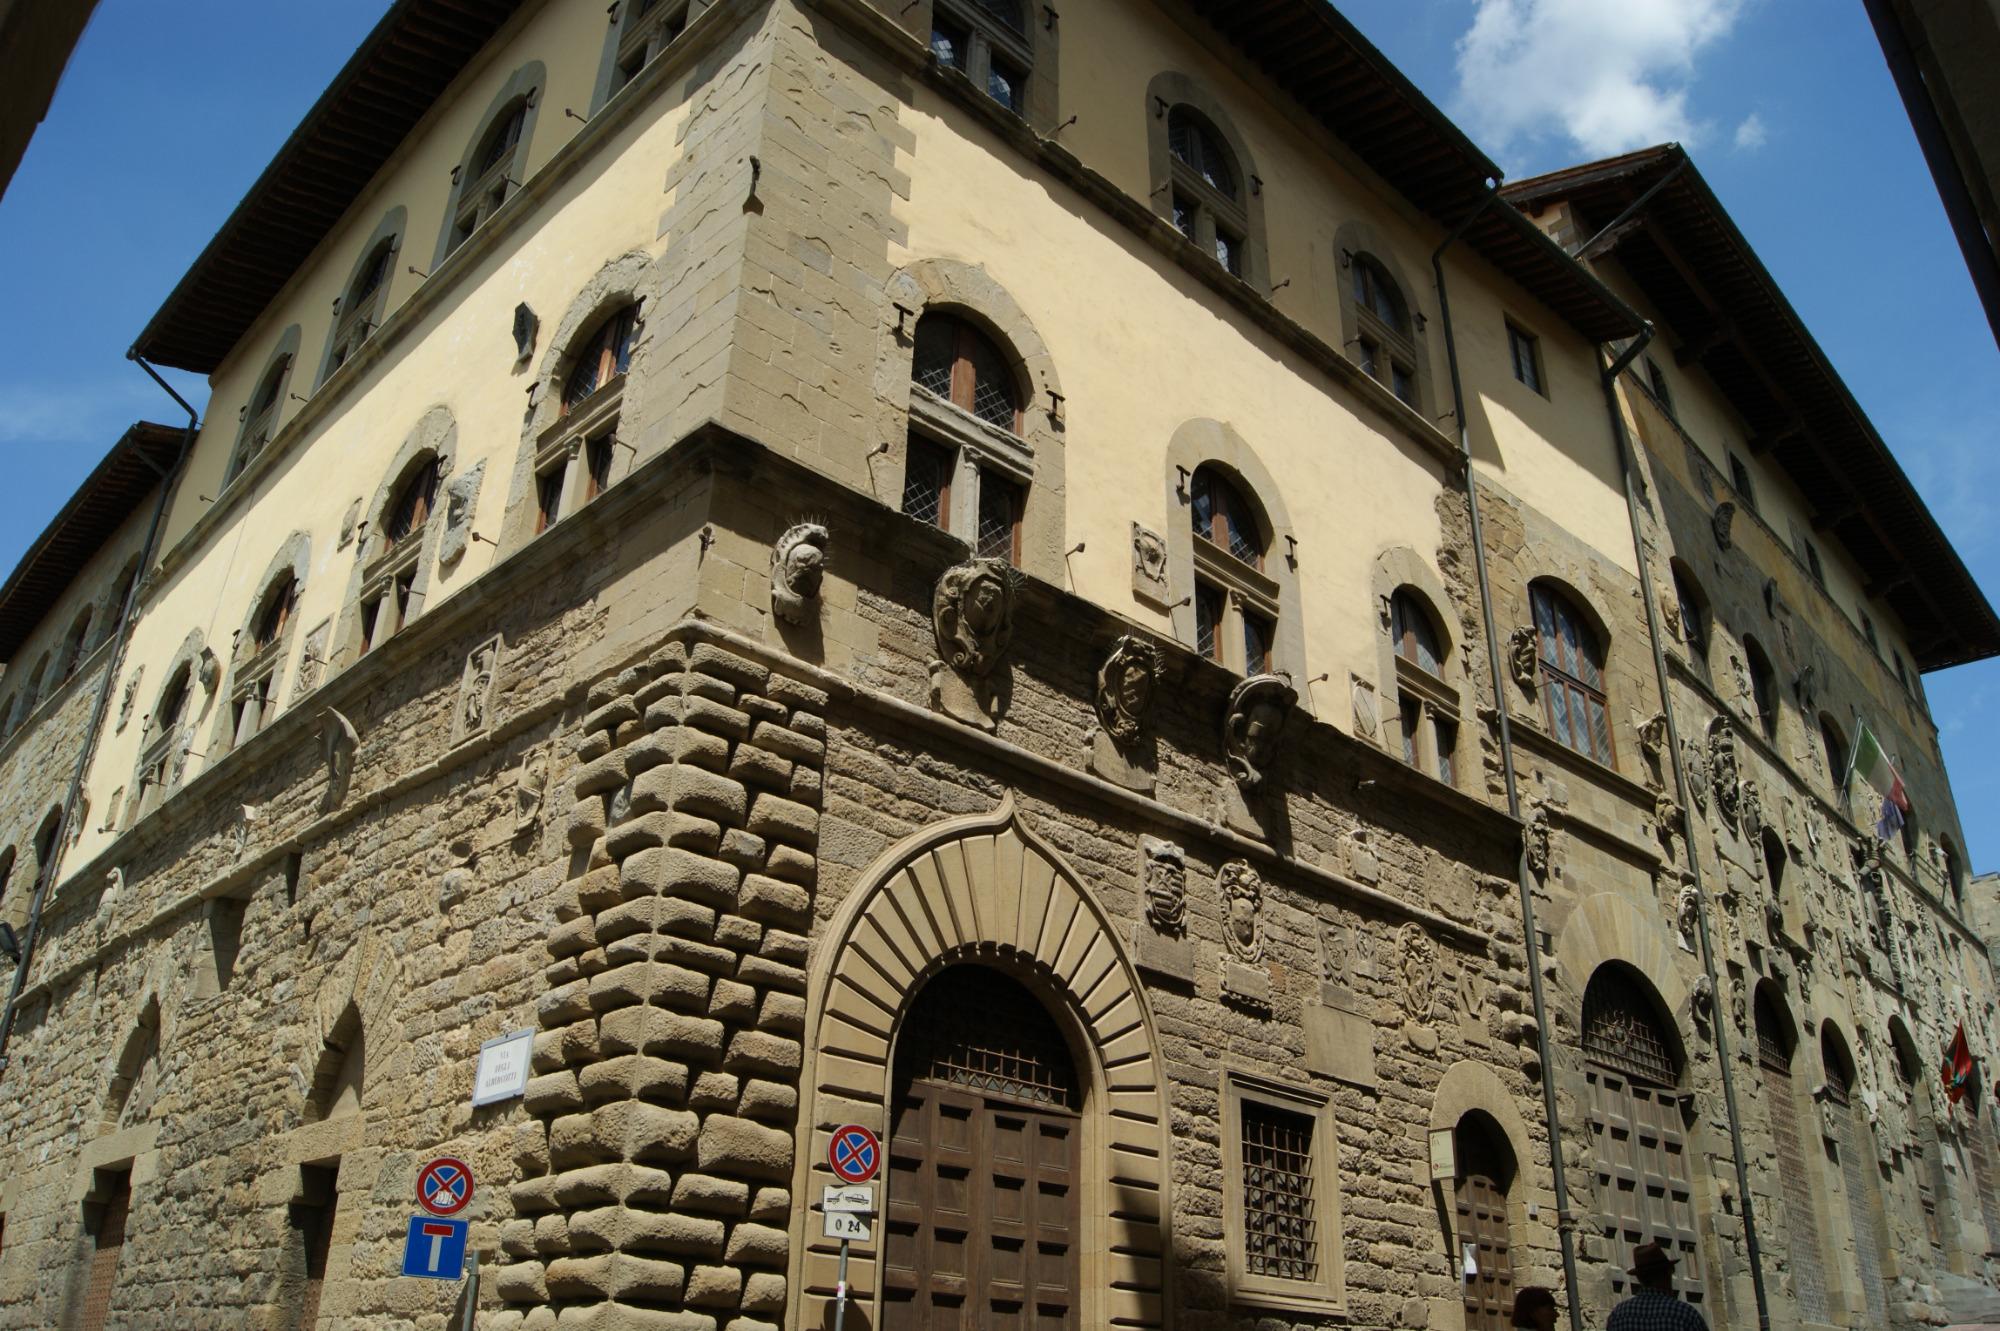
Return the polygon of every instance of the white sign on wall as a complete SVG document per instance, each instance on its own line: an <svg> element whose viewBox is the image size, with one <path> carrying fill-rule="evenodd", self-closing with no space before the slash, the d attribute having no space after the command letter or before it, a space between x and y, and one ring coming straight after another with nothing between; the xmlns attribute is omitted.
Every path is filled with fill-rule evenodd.
<svg viewBox="0 0 2000 1331"><path fill-rule="evenodd" d="M521 1096L530 1077L531 1053L534 1032L529 1028L498 1036L483 1043L480 1049L474 1087L473 1104L478 1107Z"/></svg>

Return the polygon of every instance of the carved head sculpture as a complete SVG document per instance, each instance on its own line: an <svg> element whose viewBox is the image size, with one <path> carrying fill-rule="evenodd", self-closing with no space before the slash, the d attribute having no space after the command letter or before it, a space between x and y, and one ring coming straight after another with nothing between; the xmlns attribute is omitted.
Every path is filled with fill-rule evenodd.
<svg viewBox="0 0 2000 1331"><path fill-rule="evenodd" d="M1263 883L1254 868L1246 861L1238 860L1226 864L1218 871L1218 884L1225 908L1225 940L1231 954L1239 962L1253 964L1262 960L1263 946L1260 911Z"/></svg>
<svg viewBox="0 0 2000 1331"><path fill-rule="evenodd" d="M1693 950L1698 930L1700 906L1700 891L1693 883L1686 883L1680 889L1676 905L1676 927L1683 943L1689 950Z"/></svg>
<svg viewBox="0 0 2000 1331"><path fill-rule="evenodd" d="M1124 635L1118 639L1098 672L1095 703L1099 719L1107 733L1120 744L1129 744L1138 738L1154 697L1160 664L1160 652L1152 642L1134 635Z"/></svg>
<svg viewBox="0 0 2000 1331"><path fill-rule="evenodd" d="M774 614L788 623L801 624L809 620L808 604L818 599L831 535L825 526L814 522L801 522L788 529L773 547L771 558L771 597Z"/></svg>
<svg viewBox="0 0 2000 1331"><path fill-rule="evenodd" d="M1540 640L1538 631L1533 625L1522 625L1513 630L1509 638L1509 672L1515 683L1525 691L1532 693L1535 689L1538 675Z"/></svg>
<svg viewBox="0 0 2000 1331"><path fill-rule="evenodd" d="M954 670L975 677L986 677L1002 659L1011 640L1015 571L1003 560L977 557L944 572L934 592L933 618L937 644L945 663Z"/></svg>
<svg viewBox="0 0 2000 1331"><path fill-rule="evenodd" d="M1239 683L1230 694L1224 722L1224 742L1230 774L1243 789L1254 789L1262 783L1276 757L1280 738L1297 700L1297 692L1284 675L1255 675Z"/></svg>

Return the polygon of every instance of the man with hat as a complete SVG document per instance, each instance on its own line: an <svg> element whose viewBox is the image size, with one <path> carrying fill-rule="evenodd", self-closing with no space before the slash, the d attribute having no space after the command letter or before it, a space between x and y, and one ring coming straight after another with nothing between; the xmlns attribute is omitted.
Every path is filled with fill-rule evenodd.
<svg viewBox="0 0 2000 1331"><path fill-rule="evenodd" d="M1673 1289L1673 1275L1677 1262L1658 1241L1649 1241L1636 1247L1628 1274L1635 1278L1638 1289L1613 1310L1607 1323L1607 1331L1709 1331L1708 1323L1697 1309L1679 1300Z"/></svg>

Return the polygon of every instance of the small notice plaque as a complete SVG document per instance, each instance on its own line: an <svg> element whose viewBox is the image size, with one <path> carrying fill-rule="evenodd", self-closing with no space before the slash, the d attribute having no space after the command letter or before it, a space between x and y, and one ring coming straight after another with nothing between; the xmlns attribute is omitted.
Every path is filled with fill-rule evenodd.
<svg viewBox="0 0 2000 1331"><path fill-rule="evenodd" d="M525 1028L483 1042L479 1052L473 1100L476 1107L521 1096L529 1079L533 1031Z"/></svg>

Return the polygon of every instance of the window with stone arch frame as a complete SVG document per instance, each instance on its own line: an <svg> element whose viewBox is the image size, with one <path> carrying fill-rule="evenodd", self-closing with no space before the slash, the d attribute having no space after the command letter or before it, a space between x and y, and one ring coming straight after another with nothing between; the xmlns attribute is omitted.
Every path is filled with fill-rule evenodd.
<svg viewBox="0 0 2000 1331"><path fill-rule="evenodd" d="M1195 641L1197 653L1239 674L1254 675L1270 672L1279 616L1279 585L1265 572L1272 527L1261 505L1254 502L1240 480L1213 463L1198 467L1188 481L1188 505L1193 536Z"/></svg>
<svg viewBox="0 0 2000 1331"><path fill-rule="evenodd" d="M1358 328L1355 337L1357 361L1363 370L1412 409L1419 408L1418 363L1413 317L1401 288L1380 261L1369 254L1353 254L1349 263L1351 294Z"/></svg>
<svg viewBox="0 0 2000 1331"><path fill-rule="evenodd" d="M1165 109L1171 176L1171 221L1182 234L1234 276L1246 277L1250 226L1245 197L1254 184L1219 131L1207 117L1191 106L1181 104Z"/></svg>
<svg viewBox="0 0 2000 1331"><path fill-rule="evenodd" d="M1604 674L1605 648L1593 622L1563 590L1540 580L1530 586L1530 599L1538 641L1538 671L1545 723L1556 741L1608 767L1616 761Z"/></svg>
<svg viewBox="0 0 2000 1331"><path fill-rule="evenodd" d="M1745 634L1742 640L1745 663L1751 682L1751 704L1761 731L1766 739L1776 741L1781 719L1781 705L1775 669L1760 643L1752 636Z"/></svg>
<svg viewBox="0 0 2000 1331"><path fill-rule="evenodd" d="M161 692L148 722L137 783L137 815L143 817L178 785L184 772L187 746L184 731L192 704L193 682L193 663L184 661L176 669Z"/></svg>
<svg viewBox="0 0 2000 1331"><path fill-rule="evenodd" d="M282 639L295 607L299 588L297 575L288 568L266 587L253 612L246 641L239 643L232 668L227 732L219 737L222 747L235 748L262 730L278 710Z"/></svg>
<svg viewBox="0 0 2000 1331"><path fill-rule="evenodd" d="M265 373L247 407L240 441L229 462L224 484L228 484L259 454L276 431L281 411L281 400L289 382L294 356L288 352L280 355Z"/></svg>
<svg viewBox="0 0 2000 1331"><path fill-rule="evenodd" d="M610 7L612 19L606 70L600 81L603 91L598 104L624 89L686 29L691 20L707 7L711 0L620 0Z"/></svg>
<svg viewBox="0 0 2000 1331"><path fill-rule="evenodd" d="M1680 623L1680 635L1691 661L1705 672L1707 667L1710 636L1710 614L1706 597L1692 573L1681 559L1675 558L1669 562L1675 597L1675 607Z"/></svg>
<svg viewBox="0 0 2000 1331"><path fill-rule="evenodd" d="M408 464L377 516L375 529L362 544L371 553L363 568L359 607L357 654L364 655L403 628L420 610L417 585L425 542L423 538L436 507L444 470L444 458L435 451L426 451Z"/></svg>
<svg viewBox="0 0 2000 1331"><path fill-rule="evenodd" d="M574 344L563 363L556 419L537 439L533 461L535 507L531 535L539 534L610 487L618 444L617 432L627 375L643 324L640 301L626 298L595 320L588 332Z"/></svg>
<svg viewBox="0 0 2000 1331"><path fill-rule="evenodd" d="M537 90L531 90L514 98L488 126L469 162L454 169L454 191L450 229L445 250L447 256L465 242L522 184L513 178Z"/></svg>
<svg viewBox="0 0 2000 1331"><path fill-rule="evenodd" d="M1024 400L1016 356L985 328L961 310L933 307L919 317L913 335L909 424L901 506L905 513L964 539L976 555L1019 565L1022 557L1022 527L1033 471L1033 458L1023 439Z"/></svg>
<svg viewBox="0 0 2000 1331"><path fill-rule="evenodd" d="M349 360L381 322L394 257L399 247L399 236L389 235L377 240L358 269L353 281L338 302L332 342L329 349L326 376L330 376Z"/></svg>
<svg viewBox="0 0 2000 1331"><path fill-rule="evenodd" d="M1453 785L1459 722L1459 692L1444 679L1446 647L1437 612L1425 595L1412 586L1399 587L1390 597L1389 614L1397 684L1396 695L1403 760L1410 766Z"/></svg>

